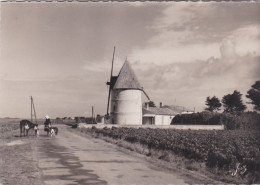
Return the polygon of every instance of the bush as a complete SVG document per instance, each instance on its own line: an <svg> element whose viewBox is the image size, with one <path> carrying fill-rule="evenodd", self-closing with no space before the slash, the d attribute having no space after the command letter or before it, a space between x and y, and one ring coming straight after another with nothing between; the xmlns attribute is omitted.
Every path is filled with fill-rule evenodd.
<svg viewBox="0 0 260 185"><path fill-rule="evenodd" d="M171 123L172 124L178 125L181 124L198 125L219 125L220 123L220 115L221 114L212 112L204 111L203 112L190 114L184 114L176 115L173 119Z"/></svg>
<svg viewBox="0 0 260 185"><path fill-rule="evenodd" d="M219 125L223 124L224 125L226 129L231 130L243 128L244 129L259 129L260 127L260 115L255 112L250 112L242 113L239 115L235 115L228 113L218 113L208 112L204 111L204 112L190 114L186 114L176 115L173 119L171 123L171 125L179 125L183 124L194 125Z"/></svg>

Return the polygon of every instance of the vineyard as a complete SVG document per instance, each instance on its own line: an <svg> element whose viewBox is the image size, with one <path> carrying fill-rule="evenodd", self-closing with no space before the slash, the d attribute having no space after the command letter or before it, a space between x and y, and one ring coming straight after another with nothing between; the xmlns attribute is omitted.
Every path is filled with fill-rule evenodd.
<svg viewBox="0 0 260 185"><path fill-rule="evenodd" d="M219 169L228 173L233 176L237 174L234 170L238 169L239 165L244 167L243 168L241 175L248 180L249 183L260 183L260 152L259 145L260 147L259 130L236 130L214 131L198 131L190 130L182 131L184 130L164 129L136 128L115 127L99 129L93 127L87 131L95 134L113 138L117 140L123 140L132 143L137 143L148 148L150 150L152 149L162 151L169 151L178 156L181 156L191 160L204 163L208 169Z"/></svg>

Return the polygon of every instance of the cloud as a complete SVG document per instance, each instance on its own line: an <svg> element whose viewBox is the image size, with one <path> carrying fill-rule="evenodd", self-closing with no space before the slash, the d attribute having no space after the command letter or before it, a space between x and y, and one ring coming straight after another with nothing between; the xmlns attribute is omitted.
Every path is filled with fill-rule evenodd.
<svg viewBox="0 0 260 185"><path fill-rule="evenodd" d="M260 37L260 24L253 24L243 27L240 28L234 31L229 37L229 38L234 40L235 44L235 49L239 55L244 55L249 54L260 55L260 43L259 45Z"/></svg>
<svg viewBox="0 0 260 185"><path fill-rule="evenodd" d="M135 61L140 61L141 64L150 64L152 63L164 65L172 63L187 62L195 62L198 60L206 60L212 56L217 57L221 57L219 48L224 39L235 45L235 49L238 55L244 55L248 53L259 53L259 36L260 6L257 4L248 4L244 6L241 6L237 4L228 5L221 3L180 3L176 4L172 3L163 12L162 16L156 19L153 24L148 28L154 30L155 34L147 41L147 45L144 47L136 47L132 52L129 58ZM225 51L230 53L231 51Z"/></svg>
<svg viewBox="0 0 260 185"><path fill-rule="evenodd" d="M245 27L234 30L231 34L224 38L218 48L219 57L213 55L206 59L183 62L162 63L158 62L149 64L149 63L144 64L140 68L140 62L133 63L135 67L143 85L147 90L151 97L156 101L161 101L163 100L169 103L174 103L176 102L166 100L164 97L174 97L178 99L181 104L191 108L195 105L200 110L202 109L205 97L216 95L220 98L227 93L232 93L234 89L241 91L244 95L250 87L255 81L260 79L260 75L259 71L260 67L260 55L258 55L259 47L249 43L259 42L259 34L258 26L254 25L250 25ZM245 51L241 52L236 52L242 45L247 45L248 43L241 42L246 40L243 38L246 37L249 44ZM250 34L248 30L252 30L252 34ZM194 97L191 101L189 96Z"/></svg>
<svg viewBox="0 0 260 185"><path fill-rule="evenodd" d="M234 44L230 39L225 39L220 47L221 57L224 59L230 60L236 56L236 54Z"/></svg>

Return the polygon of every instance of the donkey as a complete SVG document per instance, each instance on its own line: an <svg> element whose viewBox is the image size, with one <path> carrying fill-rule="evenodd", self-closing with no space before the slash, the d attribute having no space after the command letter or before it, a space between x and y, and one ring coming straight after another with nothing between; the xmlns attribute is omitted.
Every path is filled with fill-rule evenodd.
<svg viewBox="0 0 260 185"><path fill-rule="evenodd" d="M29 130L33 128L35 131L35 135L37 135L38 131L38 124L35 124L27 120L21 120L20 123L20 138L23 132L25 137L25 133L27 137L28 135Z"/></svg>

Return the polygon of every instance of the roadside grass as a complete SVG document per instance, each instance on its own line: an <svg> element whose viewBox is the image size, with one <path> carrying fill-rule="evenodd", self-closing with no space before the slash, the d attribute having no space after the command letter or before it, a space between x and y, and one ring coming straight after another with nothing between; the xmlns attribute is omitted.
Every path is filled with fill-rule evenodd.
<svg viewBox="0 0 260 185"><path fill-rule="evenodd" d="M5 184L29 185L40 184L40 173L38 168L37 161L32 153L35 146L33 142L29 142L20 145L16 145L10 146L5 145L0 147L0 183Z"/></svg>
<svg viewBox="0 0 260 185"><path fill-rule="evenodd" d="M0 121L0 141L1 139L0 146L0 184L9 184L13 185L16 184L23 185L27 185L42 184L40 172L38 167L36 155L34 155L34 150L36 146L34 139L30 139L31 135L34 135L34 132L29 132L29 137L20 137L20 132L19 127L20 119L16 119L6 118L5 119L1 118Z"/></svg>

